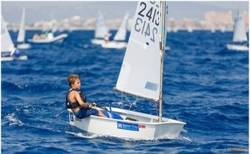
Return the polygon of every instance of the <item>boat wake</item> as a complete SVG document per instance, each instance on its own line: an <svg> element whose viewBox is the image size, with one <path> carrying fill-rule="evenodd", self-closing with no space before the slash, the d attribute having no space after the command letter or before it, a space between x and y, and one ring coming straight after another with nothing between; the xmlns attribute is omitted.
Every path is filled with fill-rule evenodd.
<svg viewBox="0 0 250 154"><path fill-rule="evenodd" d="M192 142L192 140L188 137L183 136L179 136L178 140L179 139L185 141Z"/></svg>
<svg viewBox="0 0 250 154"><path fill-rule="evenodd" d="M139 141L150 141L154 142L152 141L166 140L170 140L170 139L172 140L173 138L164 137L156 139L151 139L153 140L149 139L148 140L146 139L142 139L126 138L120 138L111 136L96 134L92 134L85 132L86 133L81 132L77 132L65 131L66 134L68 134L78 137L88 139L101 138L105 138L103 137L108 138L106 137L111 138L115 138L121 140L132 142ZM180 135L179 137L175 138L176 140L185 141L192 142L192 140L188 137L187 137Z"/></svg>
<svg viewBox="0 0 250 154"><path fill-rule="evenodd" d="M78 132L79 133L75 132L65 131L66 134L68 134L78 137L82 138L91 139L99 137L103 137L101 135L93 134L84 133Z"/></svg>

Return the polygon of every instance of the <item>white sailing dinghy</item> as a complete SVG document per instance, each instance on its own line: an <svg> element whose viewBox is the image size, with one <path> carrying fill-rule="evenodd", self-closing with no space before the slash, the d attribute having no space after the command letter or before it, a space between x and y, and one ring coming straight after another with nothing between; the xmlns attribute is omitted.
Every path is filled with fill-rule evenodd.
<svg viewBox="0 0 250 154"><path fill-rule="evenodd" d="M216 31L215 26L212 26L210 29L211 34L212 33L215 33Z"/></svg>
<svg viewBox="0 0 250 154"><path fill-rule="evenodd" d="M119 28L115 36L113 41L107 41L104 43L102 45L103 48L116 48L120 49L122 48L126 48L127 44L125 41L126 41L127 28L128 14L126 14L123 19L122 23Z"/></svg>
<svg viewBox="0 0 250 154"><path fill-rule="evenodd" d="M245 26L244 20L242 16L241 16L239 11L238 11L234 21L234 26L233 37L233 41L231 43L227 44L227 48L228 50L243 51L248 51L249 49L249 47L247 37Z"/></svg>
<svg viewBox="0 0 250 154"><path fill-rule="evenodd" d="M44 34L39 35L35 34L32 39L29 39L28 42L35 44L46 44L58 42L62 42L64 39L68 37L68 36L69 35L64 33L57 36L54 36L53 32L49 31L50 32L47 32Z"/></svg>
<svg viewBox="0 0 250 154"><path fill-rule="evenodd" d="M190 26L188 26L187 29L188 32L191 33L193 32L193 28Z"/></svg>
<svg viewBox="0 0 250 154"><path fill-rule="evenodd" d="M110 35L109 30L105 24L103 16L99 11L98 15L99 14L96 21L96 26L94 39L91 40L92 43L97 45L101 45L105 43L106 41L110 41L109 40Z"/></svg>
<svg viewBox="0 0 250 154"><path fill-rule="evenodd" d="M68 34L67 33L63 33L56 36L54 34L56 31L57 28L54 24L54 26L49 29L50 30L46 30L44 29L42 33L43 34L37 35L39 34L35 34L32 38L27 41L33 44L47 44L61 42L68 37Z"/></svg>
<svg viewBox="0 0 250 154"><path fill-rule="evenodd" d="M1 61L5 61L22 60L26 60L28 59L26 55L21 54L14 46L13 41L12 41L8 30L5 22L2 16L1 19Z"/></svg>
<svg viewBox="0 0 250 154"><path fill-rule="evenodd" d="M17 48L20 49L28 49L30 48L30 44L25 43L25 33L26 35L25 28L25 9L23 8L21 20L20 27L17 39L18 45L17 43Z"/></svg>
<svg viewBox="0 0 250 154"><path fill-rule="evenodd" d="M127 138L143 140L151 140L164 138L173 139L177 138L182 130L185 124L184 122L179 121L162 117L162 106L163 98L162 94L163 76L163 64L165 41L166 41L165 34L165 27L166 5L165 1L147 1L143 2L138 2L136 13L134 20L133 27L129 40L128 45L115 89L122 92L133 95L153 100L159 103L159 114L158 116L122 109L112 107L110 112L121 115L117 118L106 118L94 116L91 116L87 118L80 119L76 118L72 112L69 112L69 121L70 125L75 126L85 131L96 134L107 136L112 136L122 138Z"/></svg>

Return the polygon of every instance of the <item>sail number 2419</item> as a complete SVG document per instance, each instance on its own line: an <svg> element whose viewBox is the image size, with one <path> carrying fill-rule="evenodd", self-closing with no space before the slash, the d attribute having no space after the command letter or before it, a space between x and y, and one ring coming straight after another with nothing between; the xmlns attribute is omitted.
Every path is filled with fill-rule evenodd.
<svg viewBox="0 0 250 154"><path fill-rule="evenodd" d="M137 18L136 18L134 27L136 32L137 32L144 36L149 38L152 42L155 42L155 37L158 32L158 27L160 23L160 20L159 3L155 2L140 2L140 8L138 12ZM147 5L148 3L148 7Z"/></svg>

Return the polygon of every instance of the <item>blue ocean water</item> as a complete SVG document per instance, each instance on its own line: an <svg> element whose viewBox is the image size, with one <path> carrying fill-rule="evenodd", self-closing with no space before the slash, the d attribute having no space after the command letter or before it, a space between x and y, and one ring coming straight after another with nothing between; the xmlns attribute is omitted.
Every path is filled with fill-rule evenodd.
<svg viewBox="0 0 250 154"><path fill-rule="evenodd" d="M78 73L81 77L83 89L89 101L94 101L102 105L108 105L153 114L157 114L156 104L146 100L121 94L112 90L115 85L123 58L125 50L107 49L92 45L90 41L94 34L94 31L74 31L69 33L69 37L62 43L57 44L33 46L28 50L24 51L30 58L26 61L2 62L2 147L2 153L123 153L230 153L248 153L248 52L235 52L226 50L224 45L231 40L232 33L212 33L204 31L199 31L191 33L185 32L169 33L167 41L171 49L165 54L164 73L164 116L186 122L185 130L178 139L174 140L165 139L152 141L125 140L112 137L90 136L73 127L68 124L68 118L65 108L65 95L68 88L66 77L71 73ZM28 31L28 39L37 31ZM16 40L17 33L11 33L12 38Z"/></svg>

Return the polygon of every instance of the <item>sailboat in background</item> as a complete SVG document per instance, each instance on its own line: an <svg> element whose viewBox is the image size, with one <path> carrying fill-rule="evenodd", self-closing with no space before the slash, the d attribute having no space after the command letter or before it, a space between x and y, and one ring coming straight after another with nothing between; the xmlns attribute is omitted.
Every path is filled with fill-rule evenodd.
<svg viewBox="0 0 250 154"><path fill-rule="evenodd" d="M115 89L121 92L140 97L152 100L159 104L159 115L157 116L129 110L110 107L109 111L111 114L110 118L106 118L94 116L86 117L88 118L78 119L69 109L69 121L70 125L75 126L85 131L96 134L108 136L146 140L151 140L164 138L173 139L177 138L181 132L185 124L184 122L162 117L163 103L163 95L162 91L163 87L163 63L166 38L166 20L167 10L166 1L143 1L137 3L137 8L132 27L131 33L123 62ZM113 114L117 116L112 116Z"/></svg>
<svg viewBox="0 0 250 154"><path fill-rule="evenodd" d="M26 55L21 54L21 52L17 50L14 46L13 41L12 41L8 30L5 22L2 16L1 17L1 61L5 61L22 60L26 60L28 59Z"/></svg>
<svg viewBox="0 0 250 154"><path fill-rule="evenodd" d="M246 32L244 20L239 11L238 11L234 21L234 26L233 37L233 41L231 43L227 44L227 48L228 50L243 51L247 51L249 50L249 46Z"/></svg>
<svg viewBox="0 0 250 154"><path fill-rule="evenodd" d="M226 31L226 27L224 26L220 26L219 31L223 33Z"/></svg>
<svg viewBox="0 0 250 154"><path fill-rule="evenodd" d="M123 19L122 23L119 28L115 36L113 41L107 41L104 43L102 45L103 48L118 48L118 49L122 48L126 48L127 43L124 41L126 41L127 27L128 18L128 14L126 14Z"/></svg>
<svg viewBox="0 0 250 154"><path fill-rule="evenodd" d="M39 35L37 34L33 35L32 39L29 39L28 42L35 44L47 44L61 42L68 37L68 34L64 33L60 34L56 36L54 34L56 31L58 27L56 27L55 25L53 26L48 30L43 30L43 33Z"/></svg>
<svg viewBox="0 0 250 154"><path fill-rule="evenodd" d="M191 33L193 32L193 28L190 26L188 26L187 29L188 32Z"/></svg>
<svg viewBox="0 0 250 154"><path fill-rule="evenodd" d="M215 33L216 31L216 29L214 25L212 25L210 29L211 34L212 33Z"/></svg>
<svg viewBox="0 0 250 154"><path fill-rule="evenodd" d="M39 35L37 34L34 35L33 38L28 40L28 42L35 44L48 44L53 43L65 41L63 40L68 37L68 34L64 33L57 36L55 36L53 32L51 31L53 30L50 30L44 33Z"/></svg>
<svg viewBox="0 0 250 154"><path fill-rule="evenodd" d="M180 29L176 26L175 25L172 29L172 32L177 33L179 30Z"/></svg>
<svg viewBox="0 0 250 154"><path fill-rule="evenodd" d="M110 34L109 31L108 27L105 25L103 16L99 11L98 16L96 22L96 26L94 39L93 39L90 41L94 44L101 45L108 41L109 41Z"/></svg>
<svg viewBox="0 0 250 154"><path fill-rule="evenodd" d="M25 28L25 9L23 8L21 20L20 27L17 39L18 45L17 43L17 48L20 49L28 49L30 48L30 44L25 43L25 33L26 35Z"/></svg>

